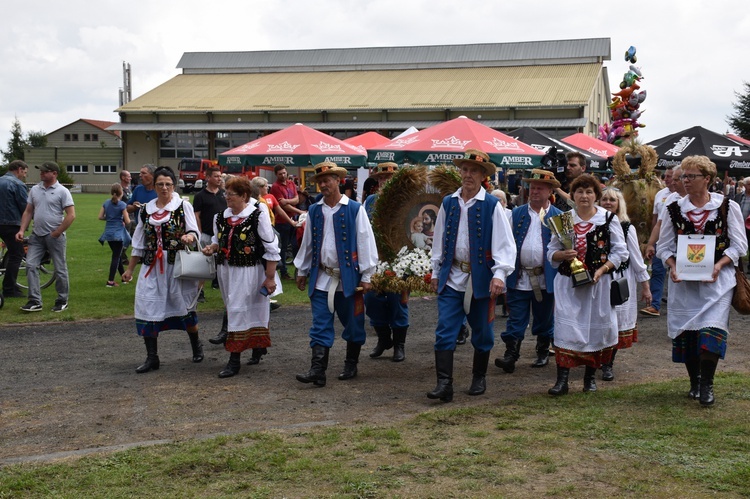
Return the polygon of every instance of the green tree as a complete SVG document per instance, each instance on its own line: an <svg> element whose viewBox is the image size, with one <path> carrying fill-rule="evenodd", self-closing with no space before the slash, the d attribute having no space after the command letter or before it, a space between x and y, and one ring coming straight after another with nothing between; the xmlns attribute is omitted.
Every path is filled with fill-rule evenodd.
<svg viewBox="0 0 750 499"><path fill-rule="evenodd" d="M47 147L47 140L46 133L42 131L28 131L26 137L25 141L28 147Z"/></svg>
<svg viewBox="0 0 750 499"><path fill-rule="evenodd" d="M7 150L0 150L3 156L4 162L6 164L18 159L23 160L25 157L24 147L26 146L23 136L21 125L17 117L16 117L11 128L11 135L7 145Z"/></svg>
<svg viewBox="0 0 750 499"><path fill-rule="evenodd" d="M727 122L735 133L743 138L750 139L750 83L746 82L743 82L744 88L744 93L735 92L736 101L732 105L735 111L735 113L727 117Z"/></svg>

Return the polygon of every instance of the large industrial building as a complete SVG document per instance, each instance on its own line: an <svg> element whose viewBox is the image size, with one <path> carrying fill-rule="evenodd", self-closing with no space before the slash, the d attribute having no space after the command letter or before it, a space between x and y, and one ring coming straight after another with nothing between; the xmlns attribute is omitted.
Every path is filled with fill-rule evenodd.
<svg viewBox="0 0 750 499"><path fill-rule="evenodd" d="M342 139L372 130L392 138L412 126L421 129L463 115L503 132L528 125L559 138L579 131L594 135L599 125L607 122L610 87L604 61L610 59L610 39L592 39L461 45L242 52L185 53L177 65L182 73L117 109L121 121L108 129L122 133L124 167L135 172L144 162L175 167L181 157L216 159L219 153L299 122Z"/></svg>

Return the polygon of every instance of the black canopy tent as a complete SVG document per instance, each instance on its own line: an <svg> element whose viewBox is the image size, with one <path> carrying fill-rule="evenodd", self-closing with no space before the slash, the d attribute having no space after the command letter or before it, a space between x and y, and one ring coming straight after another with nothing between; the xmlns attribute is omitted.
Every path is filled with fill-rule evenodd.
<svg viewBox="0 0 750 499"><path fill-rule="evenodd" d="M716 133L699 126L694 127L651 141L649 145L655 149L659 157L657 168L663 169L678 166L685 157L693 155L703 155L708 157L717 165L717 170L722 172L727 171L734 176L747 176L750 172L750 146L745 146L738 143L721 134Z"/></svg>
<svg viewBox="0 0 750 499"><path fill-rule="evenodd" d="M588 171L604 172L610 167L610 159L593 154L592 153L561 141L531 127L521 127L507 133L509 135L545 153L547 153L551 147L556 147L558 152L578 152L584 155L586 159L586 166Z"/></svg>

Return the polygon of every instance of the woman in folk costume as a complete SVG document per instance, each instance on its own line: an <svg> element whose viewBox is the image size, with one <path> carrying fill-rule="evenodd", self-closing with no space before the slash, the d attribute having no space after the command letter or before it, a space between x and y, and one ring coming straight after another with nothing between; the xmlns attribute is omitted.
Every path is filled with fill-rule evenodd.
<svg viewBox="0 0 750 499"><path fill-rule="evenodd" d="M618 349L630 348L632 344L638 341L638 330L637 326L638 306L637 286L640 282L642 295L641 300L647 303L651 302L651 293L649 285L649 275L641 253L636 229L629 221L623 196L619 189L612 187L607 187L602 192L600 205L607 210L616 215L620 221L626 240L629 256L619 267L614 277L618 279L623 277L627 278L630 295L629 299L624 303L615 307L618 323L618 344L613 350L611 360L607 363L602 364L602 380L611 382L614 378L613 363Z"/></svg>
<svg viewBox="0 0 750 499"><path fill-rule="evenodd" d="M217 275L227 312L228 334L224 348L231 353L228 364L219 374L220 379L236 375L240 369L241 352L252 349L265 353L267 347L271 346L269 331L270 310L268 296L277 291L276 266L280 258L279 246L266 206L251 198L257 197L259 190L245 177L234 177L226 183L227 210L215 216L213 242L202 251L207 255L217 254Z"/></svg>
<svg viewBox="0 0 750 499"><path fill-rule="evenodd" d="M554 282L555 310L554 344L557 367L557 382L548 392L551 396L564 395L569 391L568 381L570 368L585 365L584 386L583 391L596 391L595 371L610 360L613 348L618 344L618 333L617 318L614 307L610 304L610 289L613 271L628 258L627 247L621 226L616 216L595 204L601 196L601 187L597 179L590 175L584 174L576 178L571 185L571 191L576 207L572 212L575 235L575 242L572 249L565 249L559 237L553 237L548 247L547 259L559 270ZM592 278L592 283L572 287L571 264L576 258L584 263Z"/></svg>
<svg viewBox="0 0 750 499"><path fill-rule="evenodd" d="M140 211L132 242L133 249L128 268L123 275L123 282L129 282L137 264L142 263L135 293L135 314L137 333L144 338L147 352L147 360L135 370L138 374L158 369L160 365L157 349L157 340L160 331L172 329L185 330L189 336L193 353L192 362L201 362L204 356L201 342L198 335L198 321L195 309L199 291L198 281L175 279L173 275L175 256L178 251L198 241L199 232L192 205L174 192L176 182L174 173L169 167L159 167L154 172L154 183L158 198L148 202Z"/></svg>
<svg viewBox="0 0 750 499"><path fill-rule="evenodd" d="M688 156L681 162L682 179L686 192L684 197L666 206L658 241L657 256L664 261L670 270L668 301L668 332L673 344L672 354L673 362L685 363L690 379L689 397L700 401L704 407L714 404L713 378L719 359L725 356L727 343L729 311L736 282L735 267L748 248L741 210L737 203L718 193L710 193L708 189L716 177L716 165L704 156ZM675 268L679 236L687 236L693 234L715 235L715 253L703 256L713 259L712 279L707 281L683 281Z"/></svg>

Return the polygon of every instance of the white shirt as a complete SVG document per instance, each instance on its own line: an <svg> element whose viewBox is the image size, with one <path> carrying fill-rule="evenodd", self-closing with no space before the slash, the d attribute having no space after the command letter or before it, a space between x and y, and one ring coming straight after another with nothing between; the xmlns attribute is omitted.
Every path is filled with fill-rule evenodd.
<svg viewBox="0 0 750 499"><path fill-rule="evenodd" d="M542 226L539 214L528 206L528 213L530 217L530 221L526 235L522 246L519 260L522 267L539 267L544 265L544 247L542 235ZM515 289L525 291L529 291L533 289L529 273L519 269L518 280ZM538 280L541 289L546 289L546 280L543 273L537 276L532 277Z"/></svg>

